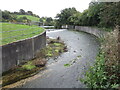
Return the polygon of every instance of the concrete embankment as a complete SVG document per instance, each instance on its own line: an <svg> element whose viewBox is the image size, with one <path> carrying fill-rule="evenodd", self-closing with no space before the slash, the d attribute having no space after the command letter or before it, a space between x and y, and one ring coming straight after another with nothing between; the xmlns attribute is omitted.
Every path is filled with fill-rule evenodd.
<svg viewBox="0 0 120 90"><path fill-rule="evenodd" d="M71 29L79 31L81 31L92 34L100 38L101 37L103 37L105 33L106 32L98 28L85 26L77 26L69 25L65 25L67 26L62 26L62 28Z"/></svg>
<svg viewBox="0 0 120 90"><path fill-rule="evenodd" d="M2 55L0 60L2 63L2 72L6 71L17 65L22 61L24 60L28 60L33 59L38 51L46 46L46 31L44 32L39 35L26 39L11 43L6 45L0 46L2 53L1 51Z"/></svg>

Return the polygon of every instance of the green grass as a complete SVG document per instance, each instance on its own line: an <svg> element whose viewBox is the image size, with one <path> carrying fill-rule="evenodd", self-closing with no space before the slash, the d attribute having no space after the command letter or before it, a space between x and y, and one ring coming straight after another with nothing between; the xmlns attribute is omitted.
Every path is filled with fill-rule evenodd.
<svg viewBox="0 0 120 90"><path fill-rule="evenodd" d="M24 16L28 18L27 19L31 20L32 21L39 21L40 18L28 15L17 15L17 18L24 17Z"/></svg>
<svg viewBox="0 0 120 90"><path fill-rule="evenodd" d="M36 26L30 26L26 25L14 24L6 23L2 23L2 33L0 33L0 37L2 37L2 43L0 43L0 45L3 45L14 42L18 40L29 38L39 34L43 32L45 30L43 28ZM10 37L12 38L9 38Z"/></svg>
<svg viewBox="0 0 120 90"><path fill-rule="evenodd" d="M51 38L47 39L48 46L47 44L46 48L42 49L39 53L40 56L41 54L41 57L46 58L51 58L49 57L55 58L61 54L62 53L67 51L67 48L64 42L60 40L56 39L49 39Z"/></svg>
<svg viewBox="0 0 120 90"><path fill-rule="evenodd" d="M54 43L55 46L60 46L62 44L58 43Z"/></svg>
<svg viewBox="0 0 120 90"><path fill-rule="evenodd" d="M69 64L64 64L64 66L68 67L69 66L71 65Z"/></svg>
<svg viewBox="0 0 120 90"><path fill-rule="evenodd" d="M25 65L23 65L22 68L27 70L31 70L37 67L35 65L27 64Z"/></svg>

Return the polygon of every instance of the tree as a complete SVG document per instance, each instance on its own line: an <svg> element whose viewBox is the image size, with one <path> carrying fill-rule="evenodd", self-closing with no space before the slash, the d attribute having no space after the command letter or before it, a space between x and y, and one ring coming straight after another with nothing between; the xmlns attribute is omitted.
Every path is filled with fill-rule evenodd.
<svg viewBox="0 0 120 90"><path fill-rule="evenodd" d="M72 24L74 23L72 22L71 21L70 23L69 18L75 14L75 13L79 13L78 12L74 7L72 8L67 8L62 10L60 14L57 14L56 18L57 18L56 22L57 20L57 24L61 25Z"/></svg>
<svg viewBox="0 0 120 90"><path fill-rule="evenodd" d="M117 25L120 25L120 13L119 15L120 9L120 2L111 2L107 3L100 3L101 7L101 11L102 10L100 14L100 21L99 26L101 27L105 26L103 27L113 27Z"/></svg>
<svg viewBox="0 0 120 90"><path fill-rule="evenodd" d="M68 19L70 23L70 24L75 25L79 25L79 21L81 14L82 13L78 12L74 14L68 18Z"/></svg>
<svg viewBox="0 0 120 90"><path fill-rule="evenodd" d="M33 12L31 11L27 11L27 14L32 16L33 14Z"/></svg>
<svg viewBox="0 0 120 90"><path fill-rule="evenodd" d="M19 12L20 14L25 15L27 13L22 9L20 9Z"/></svg>
<svg viewBox="0 0 120 90"><path fill-rule="evenodd" d="M46 17L45 25L49 26L53 25L53 19L50 17Z"/></svg>
<svg viewBox="0 0 120 90"><path fill-rule="evenodd" d="M11 17L10 12L5 10L6 11L2 11L2 21L7 21L12 20L12 15Z"/></svg>
<svg viewBox="0 0 120 90"><path fill-rule="evenodd" d="M2 10L0 10L0 23L2 20Z"/></svg>

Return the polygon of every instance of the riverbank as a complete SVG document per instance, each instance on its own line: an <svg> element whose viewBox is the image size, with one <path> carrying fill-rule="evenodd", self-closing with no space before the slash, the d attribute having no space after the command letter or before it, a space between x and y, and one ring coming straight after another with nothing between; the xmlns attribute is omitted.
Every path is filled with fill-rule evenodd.
<svg viewBox="0 0 120 90"><path fill-rule="evenodd" d="M45 69L45 64L47 63L46 59L52 57L50 58L55 57L56 57L60 55L62 53L66 51L67 51L67 47L65 45L63 41L62 42L59 36L57 39L52 39L48 38L47 40L47 44L46 48L43 49L38 53L37 54L33 60L28 61L24 61L19 65L6 72L3 73L2 80L3 83L2 84L3 87L10 84L14 83L21 80L32 76L38 73L42 70Z"/></svg>
<svg viewBox="0 0 120 90"><path fill-rule="evenodd" d="M96 62L95 62L94 66L90 67L90 68L85 74L84 80L82 77L81 80L81 81L85 83L89 88L111 88L118 89L120 87L120 83L119 79L120 75L119 70L119 52L118 45L119 47L118 41L119 43L118 39L119 37L118 33L119 35L119 30L117 27L115 30L111 32L107 32L107 33L103 39L102 37L101 47L99 53L96 58Z"/></svg>
<svg viewBox="0 0 120 90"><path fill-rule="evenodd" d="M85 88L85 85L81 82L80 82L79 78L84 74L89 67L89 65L93 65L95 58L98 52L99 45L99 41L96 38L96 37L86 33L66 30L67 29L58 29L56 30L51 30L47 31L46 35L52 38L57 38L58 36L62 38L60 39L63 40L67 46L68 51L63 53L57 58L56 59L52 58L49 59L47 64L46 66L46 70L44 70L38 74L40 77L28 82L19 88Z"/></svg>

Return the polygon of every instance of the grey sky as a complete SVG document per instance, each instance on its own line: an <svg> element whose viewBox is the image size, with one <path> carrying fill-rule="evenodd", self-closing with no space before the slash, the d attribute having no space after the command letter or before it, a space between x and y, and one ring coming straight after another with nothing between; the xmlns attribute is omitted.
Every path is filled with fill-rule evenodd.
<svg viewBox="0 0 120 90"><path fill-rule="evenodd" d="M92 0L1 0L1 2L0 9L3 10L13 11L11 12L15 11L19 11L19 9L24 9L26 11L30 10L31 11L36 14L40 16L40 17L45 16L51 17L55 17L58 12L59 14L61 10L65 8L74 7L79 11L81 12L88 8L89 4L91 1Z"/></svg>

